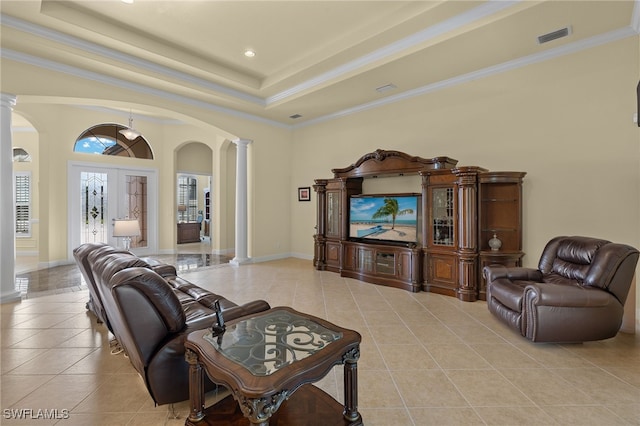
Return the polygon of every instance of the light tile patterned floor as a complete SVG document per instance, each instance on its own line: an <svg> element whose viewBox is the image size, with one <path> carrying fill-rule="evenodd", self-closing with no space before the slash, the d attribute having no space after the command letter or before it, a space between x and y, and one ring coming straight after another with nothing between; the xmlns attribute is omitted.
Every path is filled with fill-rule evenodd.
<svg viewBox="0 0 640 426"><path fill-rule="evenodd" d="M484 302L465 303L449 297L428 293L413 293L342 278L336 273L315 271L309 260L290 259L235 267L226 265L203 268L180 275L239 304L263 297L273 306L290 306L360 332L363 337L359 367L359 406L366 426L446 425L640 425L640 336L622 334L605 341L571 345L535 344L527 341L491 317ZM167 406L155 407L140 378L123 355L111 355L108 347L109 333L84 307L89 294L84 289L51 294L1 306L1 401L3 425L182 425L188 412L188 403L177 404L178 419L169 419ZM12 410L30 410L37 415L39 409L57 410L58 420L11 420ZM338 366L319 385L337 399L342 399L342 369Z"/></svg>

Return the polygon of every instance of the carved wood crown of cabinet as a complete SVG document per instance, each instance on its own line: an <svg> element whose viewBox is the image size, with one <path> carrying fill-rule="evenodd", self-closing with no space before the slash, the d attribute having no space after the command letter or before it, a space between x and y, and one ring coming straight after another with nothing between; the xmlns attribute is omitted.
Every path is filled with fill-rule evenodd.
<svg viewBox="0 0 640 426"><path fill-rule="evenodd" d="M411 156L403 152L378 149L376 151L366 154L353 164L347 167L332 169L335 178L374 177L385 175L394 175L415 174L421 171L433 169L450 169L455 167L458 161L448 157L435 157L431 159L427 159L416 156Z"/></svg>
<svg viewBox="0 0 640 426"><path fill-rule="evenodd" d="M317 223L314 238L314 267L364 281L416 291L430 291L457 297L465 302L485 298L485 285L481 275L481 267L489 263L519 264L522 257L522 182L525 172L493 172L478 166L457 166L458 161L446 156L424 158L397 151L378 149L364 155L348 167L332 169L333 178L315 179L314 189L317 193ZM419 244L400 244L390 242L365 240L349 237L349 198L363 194L363 181L370 178L401 176L420 175L421 188L407 188L408 192L420 192ZM500 252L488 251L488 241L495 232L503 238Z"/></svg>

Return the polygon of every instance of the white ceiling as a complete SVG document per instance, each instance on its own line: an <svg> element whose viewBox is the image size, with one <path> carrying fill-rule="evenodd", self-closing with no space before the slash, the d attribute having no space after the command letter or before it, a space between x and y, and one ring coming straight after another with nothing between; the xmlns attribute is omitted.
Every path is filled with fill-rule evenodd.
<svg viewBox="0 0 640 426"><path fill-rule="evenodd" d="M309 124L468 81L472 79L634 35L640 31L640 0L616 1L478 1L443 0L439 1L183 1L136 0L132 5L118 1L22 1L1 0L0 7L2 14L2 57L52 69L64 64L66 73L82 78L100 76L111 84L126 83L135 90L153 89L186 102L211 104L230 112L285 125ZM537 43L537 36L569 26L570 36L541 45ZM256 50L255 58L246 58L242 53L248 48ZM375 88L389 84L397 86L381 94ZM296 113L303 116L297 119L288 118Z"/></svg>

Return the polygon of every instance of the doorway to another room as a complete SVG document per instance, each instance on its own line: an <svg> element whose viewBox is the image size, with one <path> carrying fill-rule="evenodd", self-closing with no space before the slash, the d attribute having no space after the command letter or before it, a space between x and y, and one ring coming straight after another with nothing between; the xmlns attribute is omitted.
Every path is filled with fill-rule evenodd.
<svg viewBox="0 0 640 426"><path fill-rule="evenodd" d="M195 243L199 243L199 247L193 250L211 252L212 213L211 194L211 176L178 173L177 178L177 240L178 248L187 244L191 246Z"/></svg>
<svg viewBox="0 0 640 426"><path fill-rule="evenodd" d="M131 236L131 250L140 255L150 255L157 252L157 179L155 170L143 169L125 169L112 166L108 168L89 163L75 163L70 165L68 190L70 205L68 228L70 237L70 250L88 242L101 242L116 246L123 246L122 238L114 237L114 224L116 219L137 219L140 230L139 235Z"/></svg>

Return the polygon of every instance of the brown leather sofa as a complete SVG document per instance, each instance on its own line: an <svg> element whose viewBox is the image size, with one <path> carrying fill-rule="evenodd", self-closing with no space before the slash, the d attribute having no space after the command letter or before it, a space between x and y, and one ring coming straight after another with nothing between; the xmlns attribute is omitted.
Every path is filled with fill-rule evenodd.
<svg viewBox="0 0 640 426"><path fill-rule="evenodd" d="M225 321L270 309L269 304L261 299L239 306L223 297L202 288L176 275L174 267L153 260L140 258L129 252L99 245L77 249L76 259L94 286L91 294L93 307L102 306L98 311L140 375L156 404L169 404L189 399L188 382L188 364L185 359L184 341L189 332L207 328L216 322L215 301L219 301ZM213 390L216 386L208 380L205 385L206 390Z"/></svg>
<svg viewBox="0 0 640 426"><path fill-rule="evenodd" d="M495 265L485 267L483 272L487 282L487 303L489 311L527 338L535 342L580 342L607 339L615 336L621 326L624 306L633 278L639 255L639 251L628 245L612 243L601 239L577 236L559 236L548 242L540 258L538 269Z"/></svg>
<svg viewBox="0 0 640 426"><path fill-rule="evenodd" d="M132 253L126 250L117 248L104 243L85 243L73 250L73 255L89 290L89 300L86 305L87 309L94 313L99 323L105 323L109 330L113 331L105 312L92 269L89 254L94 259L114 253L122 253L136 257ZM176 272L175 267L158 261L152 258L141 258L136 266L141 266L150 268L157 272L164 277L176 277Z"/></svg>
<svg viewBox="0 0 640 426"><path fill-rule="evenodd" d="M118 249L103 243L86 243L74 249L73 254L77 265L80 270L89 291L89 299L85 307L92 312L96 317L99 323L105 323L109 330L113 331L107 317L97 287L94 276L92 272L88 257L93 252L106 254L118 252L125 253L129 251Z"/></svg>

